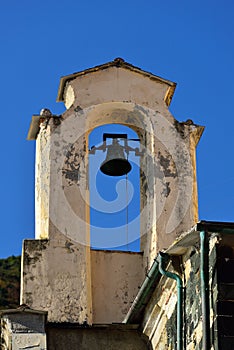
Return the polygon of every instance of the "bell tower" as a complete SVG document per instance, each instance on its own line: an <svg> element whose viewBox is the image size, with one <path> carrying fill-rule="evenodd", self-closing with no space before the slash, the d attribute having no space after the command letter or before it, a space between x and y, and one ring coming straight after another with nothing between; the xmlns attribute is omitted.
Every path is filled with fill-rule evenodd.
<svg viewBox="0 0 234 350"><path fill-rule="evenodd" d="M42 110L41 115L33 115L27 139L36 140L36 179L35 184L36 220L36 236L34 240L24 240L22 259L22 271L21 302L37 310L48 311L48 321L57 323L98 324L122 323L158 251L171 245L181 233L189 230L198 220L196 172L196 147L204 128L195 124L190 120L179 122L173 117L168 108L172 99L176 84L135 67L118 57L114 61L61 78L57 101L65 103L66 111L60 116L54 115L47 110ZM107 153L107 160L100 165L102 172L108 176L119 176L131 172L131 165L125 155L131 150L139 157L140 167L140 252L94 249L90 248L89 156L95 157L99 149ZM137 133L140 145L139 149L130 149L126 135L118 134L103 134L103 145L91 149L88 140L89 135L95 128L107 124L121 124L132 129ZM107 137L112 140L111 146L106 144Z"/></svg>

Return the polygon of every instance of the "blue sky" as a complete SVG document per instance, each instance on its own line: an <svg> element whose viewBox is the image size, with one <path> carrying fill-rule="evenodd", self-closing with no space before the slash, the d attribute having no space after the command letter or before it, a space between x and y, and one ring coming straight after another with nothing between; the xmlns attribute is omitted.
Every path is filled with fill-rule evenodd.
<svg viewBox="0 0 234 350"><path fill-rule="evenodd" d="M56 102L59 80L62 76L122 57L128 62L167 79L177 82L177 88L170 109L176 119L180 121L190 119L206 128L197 150L199 201L200 220L234 221L233 207L234 197L234 166L233 162L234 130L234 118L232 108L234 89L233 81L234 77L234 4L232 0L220 1L185 1L181 0L113 1L70 0L66 1L15 1L2 2L0 11L1 83L1 177L1 234L0 257L21 254L22 239L34 237L34 158L35 144L31 141L25 141L32 114L38 114L42 108L47 107L55 114L61 114L64 109L63 105Z"/></svg>
<svg viewBox="0 0 234 350"><path fill-rule="evenodd" d="M140 156L136 155L136 148L140 149L140 144L137 133L130 128L119 124L108 124L95 128L89 135L89 141L90 149L94 144L97 148L103 145L103 133L123 134L127 134L127 145L133 149L128 154L124 151L125 158L130 162L132 168L128 173L121 176L109 176L102 173L99 166L111 159L108 152L104 152L101 150L89 155L89 171L90 193L90 230L91 246L94 248L101 248L140 251L140 166ZM111 146L113 142L112 138L107 138L106 143L107 147ZM120 138L118 142L120 146L124 146L124 141ZM115 233L108 228L119 227Z"/></svg>

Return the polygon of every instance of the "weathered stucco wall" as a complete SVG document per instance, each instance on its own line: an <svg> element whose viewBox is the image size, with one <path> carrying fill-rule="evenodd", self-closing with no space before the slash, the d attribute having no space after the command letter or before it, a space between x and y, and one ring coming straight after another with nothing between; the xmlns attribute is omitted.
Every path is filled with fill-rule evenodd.
<svg viewBox="0 0 234 350"><path fill-rule="evenodd" d="M86 247L65 238L61 234L51 240L28 240L24 241L22 258L23 264L23 278L21 284L21 304L25 304L32 308L40 310L48 311L48 322L76 322L81 324L85 323L92 324L92 309L91 302L90 283L87 277L88 273L86 263L87 254L86 253Z"/></svg>
<svg viewBox="0 0 234 350"><path fill-rule="evenodd" d="M51 118L41 123L41 128L37 141L36 188L37 238L52 238L54 225L63 234L76 241L89 245L88 145L87 140L88 135L94 128L106 124L123 124L132 128L138 133L143 153L141 160L141 210L140 214L141 236L141 247L144 252L146 268L150 267L156 254L160 249L167 248L181 233L189 230L198 219L197 202L195 148L203 129L189 121L185 123L178 123L170 113L165 102L165 98L169 85L164 82L151 79L138 73L121 68L112 67L79 76L67 83L64 95L72 90L74 97L73 103L68 105L69 109L59 118Z"/></svg>
<svg viewBox="0 0 234 350"><path fill-rule="evenodd" d="M46 342L45 324L46 318L46 313L36 311L28 309L26 311L17 309L13 310L6 310L1 312L1 329L0 346L1 350L10 350L33 349L37 349L46 350L47 347Z"/></svg>
<svg viewBox="0 0 234 350"><path fill-rule="evenodd" d="M141 211L140 215L141 223L142 248L149 259L149 267L158 250L169 246L179 234L190 229L194 225L197 218L197 197L194 140L194 135L195 133L197 142L201 133L201 128L189 122L185 123L177 123L172 116L168 117L169 112L163 114L131 103L123 102L112 102L77 110L71 107L63 116L63 132L66 128L66 133L77 130L84 137L82 130L89 132L98 126L109 123L123 124L133 128L138 133L144 153L141 160ZM88 180L84 175L85 163L83 163L82 172L79 165L73 166L73 175L77 169L78 175L83 182L79 181L79 190L75 179L65 188L66 198L70 204L77 200L77 205L72 206L73 211L83 219L82 208L85 189L88 185ZM70 152L73 157L81 151L77 148ZM55 218L63 218L58 207ZM64 217L60 225L68 226ZM79 191L83 193L83 197L73 194ZM69 220L71 225L78 220ZM86 155L84 149L82 157ZM64 136L60 130L61 138ZM63 204L60 209L64 211ZM87 215L85 220L89 220Z"/></svg>
<svg viewBox="0 0 234 350"><path fill-rule="evenodd" d="M169 87L168 85L159 81L153 80L138 73L130 71L120 67L109 67L111 68L97 71L91 74L82 75L73 80L70 81L65 91L64 96L66 107L70 108L72 104L75 108L78 104L83 109L90 106L108 102L120 101L132 102L156 110L160 105L165 104L165 96Z"/></svg>
<svg viewBox="0 0 234 350"><path fill-rule="evenodd" d="M77 328L58 328L48 327L47 333L48 345L48 350L65 350L63 349L75 350L79 349L80 350L101 350L105 349L118 350L137 350L152 349L146 345L146 339L135 329L130 327L113 325L114 326L110 326L94 327L85 329Z"/></svg>
<svg viewBox="0 0 234 350"><path fill-rule="evenodd" d="M48 240L28 241L24 243L22 294L21 301L35 308L47 310L49 321L64 322L92 323L92 311L97 322L105 320L111 321L114 315L116 320L120 320L137 292L136 287L152 264L158 251L171 245L178 236L192 227L197 219L197 203L195 157L195 148L203 129L189 121L185 123L178 123L168 110L166 97L172 85L161 79L153 79L151 75L144 75L118 67L113 67L103 70L98 70L90 74L81 75L67 82L64 95L68 109L60 117L54 116L45 117L41 122L37 139L36 174L36 238ZM140 225L141 247L143 254L143 265L139 257L129 258L138 260L136 272L130 267L131 274L126 272L120 264L116 262L119 284L105 289L106 295L119 293L119 285L123 286L127 279L131 279L130 275L135 276L128 286L128 296L115 315L108 305L106 317L101 307L103 300L98 287L96 295L95 285L100 285L97 275L104 282L104 277L100 275L100 270L105 270L110 275L110 267L115 259L115 254L93 253L93 258L97 265L91 269L90 244L89 173L88 158L89 154L88 135L95 128L108 123L126 125L135 130L139 136L142 153L140 165ZM127 228L132 236L133 232L130 221ZM116 308L122 297L121 291ZM95 306L92 310L92 298Z"/></svg>
<svg viewBox="0 0 234 350"><path fill-rule="evenodd" d="M37 139L36 146L35 176L35 208L36 212L35 219L35 236L37 239L44 238L48 238L49 226L49 219L50 189L50 127L47 127L48 121L45 121L40 124L40 132Z"/></svg>
<svg viewBox="0 0 234 350"><path fill-rule="evenodd" d="M81 74L68 81L63 95L69 114L64 113L64 118L70 118L73 111L77 111L81 120L84 114L86 119L85 129L90 131L103 124L114 123L124 124L132 128L138 133L142 147L145 152L141 159L141 247L145 254L145 263L149 269L156 254L160 249L167 248L181 233L189 230L198 221L195 148L204 128L194 125L191 120L185 123L178 123L171 114L165 101L165 97L170 86L167 82L150 78L138 72L126 69L120 66L96 70L88 74Z"/></svg>
<svg viewBox="0 0 234 350"><path fill-rule="evenodd" d="M124 319L144 279L143 268L143 258L141 253L118 252L93 250L91 253L92 268L91 272L92 278L92 294L93 316L93 323L101 323L106 324L117 323L121 323Z"/></svg>

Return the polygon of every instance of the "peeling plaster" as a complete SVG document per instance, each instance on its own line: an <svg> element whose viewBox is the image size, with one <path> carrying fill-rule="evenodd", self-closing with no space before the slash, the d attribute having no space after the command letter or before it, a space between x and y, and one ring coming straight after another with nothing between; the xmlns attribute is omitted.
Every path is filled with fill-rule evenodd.
<svg viewBox="0 0 234 350"><path fill-rule="evenodd" d="M112 323L118 313L117 321L121 322L121 318L127 311L143 279L143 274L149 269L158 250L169 246L175 239L179 232L189 230L195 221L194 208L196 204L193 196L186 201L189 181L195 183L195 161L190 162L190 138L191 120L181 124L173 118L164 100L169 85L151 80L136 73L113 68L91 74L78 76L67 83L66 89L68 110L59 118L52 118L42 123L37 140L37 161L36 195L37 237L49 238L41 244L27 241L24 250L22 299L27 301L34 307L48 311L48 319L53 322L74 322L91 324L93 318ZM91 267L91 254L89 244L89 223L87 162L88 151L86 145L88 135L94 128L109 123L123 124L130 127L138 133L141 145L145 150L141 159L140 179L141 211L141 248L144 253L137 261L133 269L138 272L133 283L129 282L131 276L119 266L127 266L120 260L116 269L116 264L107 263L106 269L110 268L109 274L111 283L102 275L99 280L94 280L101 272L100 265ZM107 302L115 294L118 302L114 305ZM118 284L111 277L117 274L120 278ZM107 303L110 310L105 314L103 310ZM96 288L101 280L101 289ZM111 286L116 289L110 292Z"/></svg>

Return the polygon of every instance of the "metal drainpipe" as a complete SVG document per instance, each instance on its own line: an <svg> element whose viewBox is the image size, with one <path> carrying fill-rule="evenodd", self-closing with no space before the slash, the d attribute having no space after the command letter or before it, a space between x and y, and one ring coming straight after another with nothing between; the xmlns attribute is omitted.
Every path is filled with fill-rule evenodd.
<svg viewBox="0 0 234 350"><path fill-rule="evenodd" d="M202 349L205 350L209 350L210 348L210 317L209 294L209 245L208 236L206 232L201 230L200 235L200 272L201 294L202 312L203 334L202 341L203 345Z"/></svg>
<svg viewBox="0 0 234 350"><path fill-rule="evenodd" d="M146 277L138 293L138 294L131 307L123 322L124 323L131 323L134 318L136 312L141 309L141 308L145 303L149 292L156 279L158 278L159 274L158 265L159 265L157 260L155 259L153 264Z"/></svg>
<svg viewBox="0 0 234 350"><path fill-rule="evenodd" d="M165 260L168 259L168 254L167 254L160 252L158 257L159 261L159 272L169 278L176 280L177 286L177 350L182 350L183 348L182 334L183 330L182 317L183 319L182 300L182 287L183 285L181 277L178 275L169 271L166 271L164 267Z"/></svg>

